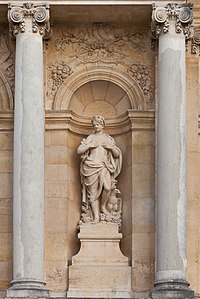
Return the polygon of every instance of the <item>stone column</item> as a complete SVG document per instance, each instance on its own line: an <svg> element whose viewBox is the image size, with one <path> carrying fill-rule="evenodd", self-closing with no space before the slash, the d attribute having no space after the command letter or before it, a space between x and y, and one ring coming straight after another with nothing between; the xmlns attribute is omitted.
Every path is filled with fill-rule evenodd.
<svg viewBox="0 0 200 299"><path fill-rule="evenodd" d="M44 183L44 92L43 87L44 83L43 76L43 37L49 30L49 9L47 4L17 3L13 4L9 4L8 17L11 31L16 38L15 90L14 125L14 167L13 206L13 280L10 287L7 292L7 297L49 297L48 291L44 287Z"/></svg>
<svg viewBox="0 0 200 299"><path fill-rule="evenodd" d="M189 37L191 32L192 14L192 8L190 4L177 4L171 3L164 6L153 6L152 25L153 35L158 38L159 47L158 54L158 98L157 121L157 245L156 268L156 276L154 288L151 294L152 298L188 298L193 297L193 291L188 288L189 284L186 279L186 269L187 265L186 250L186 203L187 199L186 194L186 157L185 153L186 125L186 82L185 59L185 39Z"/></svg>

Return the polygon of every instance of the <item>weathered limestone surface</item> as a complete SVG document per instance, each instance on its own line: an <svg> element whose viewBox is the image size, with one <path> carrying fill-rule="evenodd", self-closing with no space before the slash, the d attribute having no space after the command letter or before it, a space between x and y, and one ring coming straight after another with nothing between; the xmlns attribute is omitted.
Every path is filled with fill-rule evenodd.
<svg viewBox="0 0 200 299"><path fill-rule="evenodd" d="M199 58L198 54L194 55L190 54L187 60L187 103L187 185L188 201L187 205L188 211L188 233L189 241L187 245L188 259L188 279L191 284L191 288L195 290L196 293L200 293L200 286L198 277L199 269L199 265L198 261L200 252L199 251L199 219L198 214L199 216L200 203L199 198L200 190L199 185L200 179L199 166L200 162L199 161L200 139L195 137L199 134L198 126L196 126L197 116L195 107L199 107Z"/></svg>
<svg viewBox="0 0 200 299"><path fill-rule="evenodd" d="M78 236L81 242L81 247L79 253L72 258L72 264L69 268L69 290L67 294L68 297L75 297L80 298L84 297L91 298L131 298L131 268L128 263L128 259L121 252L119 246L120 239L122 238L122 234L118 232L118 225L114 223L103 223L101 222L96 224L88 223L84 223L80 225L80 232Z"/></svg>
<svg viewBox="0 0 200 299"><path fill-rule="evenodd" d="M120 241L121 252L130 260L132 297L137 298L146 298L154 283L155 253L155 153L156 147L154 125L154 115L149 111L157 102L157 87L154 82L158 75L156 71L156 51L151 50L150 26L151 18L151 5L125 5L91 6L65 5L59 1L54 1L51 10L53 31L49 40L44 43L43 54L40 58L44 57L46 125L45 144L45 241L44 275L51 297L65 297L69 287L69 266L80 248L80 241L77 237L77 225L80 219L81 203L81 184L79 172L80 158L76 151L82 139L93 131L90 122L91 116L97 114L105 115L107 124L106 132L115 139L123 154L123 166L118 180L119 188L123 197L122 229L123 237ZM13 253L12 244L13 230L12 226L13 222L12 208L13 204L13 124L14 86L15 40L8 35L7 1L0 2L0 298L4 297L12 279L12 265ZM199 30L200 16L198 6L200 0L194 0L194 12L195 34L191 53L191 45L189 41L186 56L187 60L186 87L187 92L186 127L187 131L186 162L188 228L187 237L187 278L196 295L200 294L199 265L200 256L199 247L200 180L199 163L199 123L198 119L200 99L199 94ZM41 71L42 60L32 64L35 48L29 44L24 49L26 60L25 65ZM35 97L35 105L39 108L37 87L28 86L27 91L27 114L32 120L30 100L30 90ZM167 125L176 113L174 106L163 91L165 102L173 105L172 112L165 113ZM178 77L175 56L179 57L177 50L173 56L171 51L169 62L172 61L172 70L176 71L175 81ZM174 157L173 151L175 147L177 130L174 130L170 157ZM28 40L42 47L37 37L32 41L29 35ZM33 71L29 75L34 86L37 80L33 80ZM162 78L168 78L168 74L163 69ZM166 239L170 242L174 240L169 233ZM33 118L32 122L35 127L39 126ZM173 85L172 74L168 81ZM32 134L31 129L23 127ZM142 117L142 109L146 114ZM179 258L175 262L180 265ZM170 110L166 105L166 112Z"/></svg>
<svg viewBox="0 0 200 299"><path fill-rule="evenodd" d="M185 46L185 36L190 36L190 27L192 20L192 16L191 5L183 6L167 4L166 6L155 6L153 12L153 21L152 25L155 34L159 37L158 73L158 113L157 130L158 134L157 139L157 248L156 271L155 286L150 295L154 298L177 298L193 298L193 291L188 288L189 284L186 279L187 264L186 245L186 241L187 237L186 232L186 215L187 211L186 204L187 200L186 193L186 97Z"/></svg>
<svg viewBox="0 0 200 299"><path fill-rule="evenodd" d="M9 4L9 14L10 28L12 32L16 37L15 76L14 139L13 184L13 278L11 283L11 287L7 290L7 298L32 296L39 297L49 297L48 291L44 287L44 184L44 130L43 65L43 51L41 30L40 23L38 29L38 12L40 21L46 22L46 7L36 6L32 4L22 4L18 6Z"/></svg>

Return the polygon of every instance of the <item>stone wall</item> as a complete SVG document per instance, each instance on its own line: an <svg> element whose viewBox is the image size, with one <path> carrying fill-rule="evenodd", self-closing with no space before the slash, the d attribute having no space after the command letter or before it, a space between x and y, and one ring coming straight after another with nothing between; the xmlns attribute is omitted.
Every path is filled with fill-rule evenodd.
<svg viewBox="0 0 200 299"><path fill-rule="evenodd" d="M96 23L88 22L84 24L55 22L50 38L44 42L44 51L46 127L45 140L45 281L52 297L64 297L68 288L68 268L79 249L79 241L77 237L77 226L80 218L81 200L81 188L79 171L80 159L76 150L82 138L92 132L90 121L93 114L103 114L107 122L106 132L114 137L123 155L123 168L118 180L123 200L123 214L121 251L129 258L132 269L132 289L135 297L146 297L154 282L155 260L155 206L156 202L155 187L155 162L156 140L155 127L156 119L155 115L157 96L156 52L151 49L150 24L143 26L132 26L120 22L114 23ZM0 172L0 296L4 294L12 278L12 210L13 128L14 56L15 43L8 33L8 25L0 27ZM199 175L199 125L198 121L199 105L199 54L190 54L190 42L187 54L187 178L188 200L188 279L196 293L200 294L199 265Z"/></svg>

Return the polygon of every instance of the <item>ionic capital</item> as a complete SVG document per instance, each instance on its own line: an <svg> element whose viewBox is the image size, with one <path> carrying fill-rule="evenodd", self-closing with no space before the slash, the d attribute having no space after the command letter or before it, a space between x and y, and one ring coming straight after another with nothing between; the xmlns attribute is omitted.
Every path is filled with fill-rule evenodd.
<svg viewBox="0 0 200 299"><path fill-rule="evenodd" d="M35 3L28 2L24 3L18 3L20 4L13 3L9 3L8 8L8 18L10 26L10 30L13 35L16 36L17 34L26 32L27 33L38 33L44 37L45 38L47 38L49 34L50 30L49 17L49 5L46 3Z"/></svg>
<svg viewBox="0 0 200 299"><path fill-rule="evenodd" d="M200 54L200 26L196 26L195 28L194 26L194 32L191 45L191 53L194 54Z"/></svg>
<svg viewBox="0 0 200 299"><path fill-rule="evenodd" d="M193 13L192 12L192 4L185 4L169 3L166 5L162 6L158 6L155 4L153 4L152 9L153 9L152 14L152 32L155 38L158 38L161 34L165 34L169 32L170 26L170 22L174 22L175 26L175 33L179 33L183 32L185 36L186 39L190 38L192 30Z"/></svg>

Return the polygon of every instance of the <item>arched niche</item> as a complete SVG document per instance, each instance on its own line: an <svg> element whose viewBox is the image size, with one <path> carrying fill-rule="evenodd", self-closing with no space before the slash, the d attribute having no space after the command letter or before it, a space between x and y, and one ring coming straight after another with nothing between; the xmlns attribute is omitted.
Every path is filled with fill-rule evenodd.
<svg viewBox="0 0 200 299"><path fill-rule="evenodd" d="M105 116L112 117L116 117L126 113L131 107L131 103L129 98L126 92L120 87L116 84L110 81L100 80L91 81L86 83L77 89L72 96L69 105L69 109L76 112L78 114L84 116L92 116L97 113Z"/></svg>
<svg viewBox="0 0 200 299"><path fill-rule="evenodd" d="M13 97L11 89L9 84L6 78L1 70L0 71L0 110L1 112L11 110L13 110Z"/></svg>
<svg viewBox="0 0 200 299"><path fill-rule="evenodd" d="M122 252L134 262L137 257L138 252L134 247L138 239L142 242L144 233L135 232L135 226L139 220L137 215L143 215L145 219L146 213L153 214L153 204L147 212L141 205L145 202L151 202L152 182L154 176L152 163L153 157L152 150L154 146L154 126L155 120L153 111L146 111L144 97L139 85L128 74L123 72L115 67L103 66L97 67L86 68L69 76L63 83L59 89L55 98L52 111L46 111L46 129L55 135L58 131L60 135L59 144L65 144L65 151L66 155L61 152L57 160L62 161L62 155L65 155L66 173L66 188L67 208L66 213L69 220L66 230L68 240L66 245L68 254L67 258L70 260L79 251L79 245L77 241L77 225L80 219L81 207L80 157L77 153L77 148L83 138L90 134L93 130L91 123L92 115L101 114L105 116L106 122L105 132L114 137L117 145L122 150L123 160L123 164L122 171L118 178L118 187L121 192L121 196L123 201L122 226L123 239L122 240ZM143 262L142 256L140 261ZM148 229L147 225L144 229Z"/></svg>
<svg viewBox="0 0 200 299"><path fill-rule="evenodd" d="M104 100L107 104L109 103L113 105L111 97L113 90L112 85L118 86L115 89L120 89L120 95L126 97L125 101L130 100L129 109L144 110L145 106L144 96L138 84L126 73L113 67L102 67L90 67L73 74L66 79L61 86L55 98L53 105L53 110L65 110L70 109L70 105L73 105L71 100L80 89L81 86L89 87L90 85L91 91L95 90L94 85L98 85L98 89L101 88L100 84L109 90L110 94L106 94L104 90L101 90L102 93L99 100ZM95 101L99 99L96 98L97 94L94 96ZM103 81L108 83L104 84L103 85ZM114 98L117 96L113 94ZM99 83L95 83L96 80Z"/></svg>
<svg viewBox="0 0 200 299"><path fill-rule="evenodd" d="M118 178L118 187L122 193L123 203L123 222L122 231L123 235L122 246L123 253L131 259L132 255L131 241L132 237L131 219L132 207L132 155L131 151L132 143L131 118L130 111L138 111L143 112L145 108L144 105L145 101L142 92L136 82L127 74L115 68L106 66L107 67L91 67L71 75L64 81L57 94L54 103L54 110L55 118L60 117L60 122L66 125L67 151L67 170L69 179L67 185L68 192L69 196L68 201L68 211L74 210L68 229L68 234L73 236L73 244L76 244L74 229L75 229L80 218L81 204L81 194L80 165L81 158L77 153L77 148L82 139L93 132L91 121L93 115L99 114L104 116L106 120L105 132L114 137L116 143L122 151L123 159L123 164L122 171ZM76 253L75 248L71 255ZM63 117L61 121L61 114Z"/></svg>

